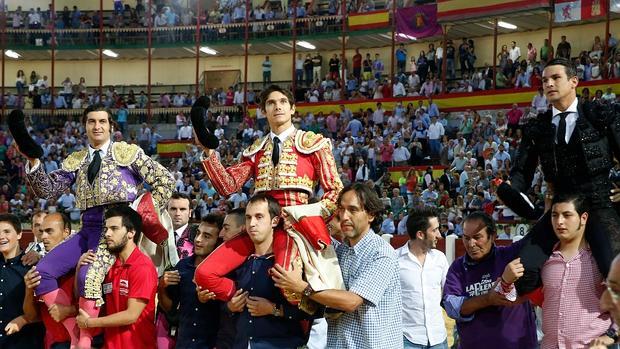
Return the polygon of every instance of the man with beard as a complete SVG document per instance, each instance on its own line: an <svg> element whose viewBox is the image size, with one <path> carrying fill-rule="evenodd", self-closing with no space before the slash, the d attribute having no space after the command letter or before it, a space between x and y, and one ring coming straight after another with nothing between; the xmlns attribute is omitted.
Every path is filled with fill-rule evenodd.
<svg viewBox="0 0 620 349"><path fill-rule="evenodd" d="M420 209L413 209L409 214L407 220L407 230L411 240L396 251L400 268L400 275L402 294L403 316L403 329L405 348L412 348L427 347L435 349L447 349L447 335L441 307L441 294L438 290L443 289L449 265L444 253L436 249L437 241L442 238L439 229L439 221L437 212L431 208L424 208Z"/></svg>
<svg viewBox="0 0 620 349"><path fill-rule="evenodd" d="M91 328L104 328L104 347L109 349L132 348L156 348L156 340L154 320L155 310L155 296L157 288L157 273L152 261L136 247L142 232L142 220L139 214L128 206L119 206L108 209L105 213L105 243L109 252L115 257L115 261L106 276L103 286L103 291L105 298L106 317L90 317L86 311L79 309L79 315L75 318L80 329ZM95 254L90 251L82 256L79 267L92 263L96 260Z"/></svg>
<svg viewBox="0 0 620 349"><path fill-rule="evenodd" d="M207 290L198 290L193 280L196 267L216 248L220 241L218 235L222 227L223 217L218 214L209 214L203 218L197 230L193 246L193 255L180 260L173 270L166 271L160 281L158 291L159 306L170 316L178 315L178 335L176 341L176 348L188 349L193 348L216 348L216 341L219 327L220 307L222 303L214 300L215 295Z"/></svg>

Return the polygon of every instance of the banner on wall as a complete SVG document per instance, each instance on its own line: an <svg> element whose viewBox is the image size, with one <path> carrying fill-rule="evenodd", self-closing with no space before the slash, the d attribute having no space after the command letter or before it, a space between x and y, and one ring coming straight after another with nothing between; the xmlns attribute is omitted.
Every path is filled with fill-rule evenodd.
<svg viewBox="0 0 620 349"><path fill-rule="evenodd" d="M607 1L605 0L578 0L574 1L568 0L555 0L555 22L560 23L585 20L604 16L606 15Z"/></svg>
<svg viewBox="0 0 620 349"><path fill-rule="evenodd" d="M438 20L441 22L459 21L477 18L482 18L496 16L503 14L549 8L550 4L550 0L478 0L474 1L470 0L437 0L438 12Z"/></svg>
<svg viewBox="0 0 620 349"><path fill-rule="evenodd" d="M430 37L442 34L442 27L437 21L437 4L430 4L428 5L416 6L398 9L396 12L396 18L397 40L402 41L413 40L421 38Z"/></svg>
<svg viewBox="0 0 620 349"><path fill-rule="evenodd" d="M348 26L349 30L364 30L381 28L388 27L390 23L390 18L388 10L380 10L371 12L356 14L348 14Z"/></svg>
<svg viewBox="0 0 620 349"><path fill-rule="evenodd" d="M620 13L620 0L611 0L610 8L611 12Z"/></svg>

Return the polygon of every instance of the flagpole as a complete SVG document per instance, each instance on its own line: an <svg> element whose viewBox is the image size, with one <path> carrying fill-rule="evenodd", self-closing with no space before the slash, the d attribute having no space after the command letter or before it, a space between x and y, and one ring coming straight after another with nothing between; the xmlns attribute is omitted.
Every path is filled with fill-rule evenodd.
<svg viewBox="0 0 620 349"><path fill-rule="evenodd" d="M497 63L497 47L498 25L498 21L497 17L495 18L494 19L494 27L493 48L493 70L492 85L492 89L495 90L496 88Z"/></svg>
<svg viewBox="0 0 620 349"><path fill-rule="evenodd" d="M551 57L548 57L549 59L550 60L554 58L555 53L553 50L552 36L553 28L554 12L554 8L555 4L551 2L551 6L548 13L548 19L549 23L548 28L548 35L549 49L549 53Z"/></svg>
<svg viewBox="0 0 620 349"><path fill-rule="evenodd" d="M342 28L341 26L342 43L341 52L342 56L340 64L341 64L342 75L341 84L341 100L346 100L346 86L347 78L345 74L346 72L346 42L347 28L346 5L346 1L342 0L341 3L341 18L342 24L341 22Z"/></svg>
<svg viewBox="0 0 620 349"><path fill-rule="evenodd" d="M396 11L396 0L393 0L392 7L392 33L391 54L391 61L390 76L388 80L393 85L394 73L395 50L395 41L396 21L396 17L395 19ZM383 96L386 98L392 96Z"/></svg>
<svg viewBox="0 0 620 349"><path fill-rule="evenodd" d="M446 87L447 81L447 54L446 50L447 46L447 25L443 25L443 37L442 52L442 56L443 56L441 60L442 62L441 67L438 68L441 69L441 78L442 86L441 93L444 94L446 93L447 85Z"/></svg>
<svg viewBox="0 0 620 349"><path fill-rule="evenodd" d="M606 21L604 43L604 50L603 57L605 57L601 60L602 64L607 64L609 52L609 41L608 39L610 31L610 20L611 4L611 0L606 0L607 2Z"/></svg>

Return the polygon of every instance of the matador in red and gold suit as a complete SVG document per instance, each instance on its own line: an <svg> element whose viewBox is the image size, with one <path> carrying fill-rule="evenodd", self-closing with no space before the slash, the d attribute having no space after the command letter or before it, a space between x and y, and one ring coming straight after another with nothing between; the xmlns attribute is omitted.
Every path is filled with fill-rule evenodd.
<svg viewBox="0 0 620 349"><path fill-rule="evenodd" d="M277 136L282 141L278 164L274 166L272 156L275 135L271 133L255 141L251 146L244 150L239 164L224 169L215 151L202 161L204 168L215 189L223 196L227 196L235 192L245 184L250 178L254 178L255 192L267 192L278 201L287 215L293 219L292 227L286 231L280 228L274 232L274 242L273 246L275 262L290 270L294 263L296 268L303 266L305 278L315 291L330 289L343 289L342 276L334 249L324 219L330 216L336 208L337 197L343 186L338 175L335 161L333 156L331 140L315 133L299 130L292 126ZM195 277L196 285L215 293L218 300L229 301L236 291L235 283L225 276L243 263L253 252L254 246L248 235L244 233L224 243L212 252L196 270ZM323 194L320 200L312 204L308 204L318 182L322 186ZM301 301L301 295L284 293L291 304Z"/></svg>

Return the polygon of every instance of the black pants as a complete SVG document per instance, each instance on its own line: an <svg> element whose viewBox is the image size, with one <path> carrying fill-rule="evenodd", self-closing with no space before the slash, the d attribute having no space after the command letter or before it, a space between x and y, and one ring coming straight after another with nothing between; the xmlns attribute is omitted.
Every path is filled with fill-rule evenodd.
<svg viewBox="0 0 620 349"><path fill-rule="evenodd" d="M516 287L519 294L526 294L536 289L542 284L541 271L544 264L551 254L555 245L558 241L553 229L551 221L551 212L547 211L524 238L526 240L520 252L521 262L525 269L525 273L516 283ZM606 277L609 271L611 263L615 255L620 253L620 218L617 211L613 208L591 209L586 226L585 237L590 247L601 274Z"/></svg>

